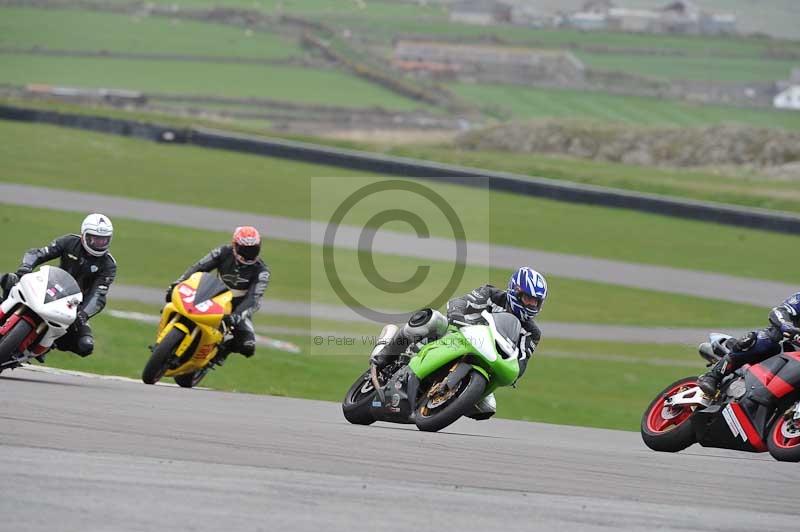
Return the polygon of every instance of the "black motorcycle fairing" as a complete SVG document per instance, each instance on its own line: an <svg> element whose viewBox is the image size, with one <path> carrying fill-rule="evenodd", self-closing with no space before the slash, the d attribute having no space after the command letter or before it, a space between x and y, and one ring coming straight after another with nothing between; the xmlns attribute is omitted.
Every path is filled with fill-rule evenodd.
<svg viewBox="0 0 800 532"><path fill-rule="evenodd" d="M229 290L229 289L217 275L209 273L203 273L195 293L194 304L197 305L212 299L222 293Z"/></svg>
<svg viewBox="0 0 800 532"><path fill-rule="evenodd" d="M383 393L383 400L380 394L376 392L370 407L370 411L374 418L378 420L400 423L414 423L411 419L411 414L413 410L408 392L408 385L409 375L413 375L408 366L404 366L393 374L381 390Z"/></svg>
<svg viewBox="0 0 800 532"><path fill-rule="evenodd" d="M706 447L726 448L751 452L764 452L766 448L765 442L771 423L800 397L800 352L786 352L774 356L758 364L741 368L723 382L721 388L723 401L696 411L691 419L697 442Z"/></svg>
<svg viewBox="0 0 800 532"><path fill-rule="evenodd" d="M492 314L495 324L497 332L506 338L512 345L517 343L521 333L521 324L518 318L510 313L502 312Z"/></svg>
<svg viewBox="0 0 800 532"><path fill-rule="evenodd" d="M745 374L748 392L751 399L766 406L776 406L776 404L785 402L787 397L794 397L800 389L800 352L786 352L774 356L758 364L747 367Z"/></svg>

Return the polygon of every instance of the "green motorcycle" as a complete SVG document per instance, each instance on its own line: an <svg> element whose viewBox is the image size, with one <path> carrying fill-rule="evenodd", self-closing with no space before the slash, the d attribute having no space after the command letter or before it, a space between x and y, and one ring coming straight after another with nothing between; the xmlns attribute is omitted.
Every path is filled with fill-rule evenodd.
<svg viewBox="0 0 800 532"><path fill-rule="evenodd" d="M414 355L406 353L380 371L373 365L349 389L342 404L344 416L350 423L368 425L378 421L415 424L419 430L434 432L445 428L461 417L474 412L476 403L500 387L512 385L519 376L519 343L521 324L512 313L490 313L485 310L482 314L488 325L449 326L445 336L426 344Z"/></svg>

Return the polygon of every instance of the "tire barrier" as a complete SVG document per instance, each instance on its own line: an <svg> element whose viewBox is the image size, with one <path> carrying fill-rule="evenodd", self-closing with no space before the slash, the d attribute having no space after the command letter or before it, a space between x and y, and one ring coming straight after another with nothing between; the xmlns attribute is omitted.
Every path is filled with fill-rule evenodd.
<svg viewBox="0 0 800 532"><path fill-rule="evenodd" d="M484 188L560 201L634 210L648 213L791 234L800 233L800 216L791 213L744 207L621 190L538 177L533 177L344 149L288 140L225 132L206 128L177 128L137 121L0 105L0 119L51 124L149 140L157 142L190 144L201 147L220 149L394 176Z"/></svg>

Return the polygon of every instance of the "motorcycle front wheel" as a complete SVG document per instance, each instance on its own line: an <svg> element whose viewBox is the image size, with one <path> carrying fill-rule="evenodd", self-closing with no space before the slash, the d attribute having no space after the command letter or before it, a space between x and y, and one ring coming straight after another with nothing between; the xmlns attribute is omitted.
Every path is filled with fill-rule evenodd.
<svg viewBox="0 0 800 532"><path fill-rule="evenodd" d="M32 330L32 326L25 320L19 320L6 335L0 338L0 365L4 364L10 361L12 357L18 350L24 340Z"/></svg>
<svg viewBox="0 0 800 532"><path fill-rule="evenodd" d="M800 424L791 417L780 416L773 422L768 431L767 444L768 451L772 457L779 461L792 462L800 462Z"/></svg>
<svg viewBox="0 0 800 532"><path fill-rule="evenodd" d="M480 400L483 395L487 382L484 376L473 370L468 373L452 390L440 391L441 382L446 379L447 375L443 376L441 381L433 383L424 395L420 398L418 407L415 412L415 423L420 431L435 432L448 426L472 410L473 406Z"/></svg>
<svg viewBox="0 0 800 532"><path fill-rule="evenodd" d="M168 361L173 355L175 350L180 344L184 337L184 333L178 329L172 329L161 342L155 346L142 374L142 381L146 384L154 384L161 379L168 368Z"/></svg>
<svg viewBox="0 0 800 532"><path fill-rule="evenodd" d="M175 376L174 379L177 384L181 387L186 388L191 388L197 386L207 374L210 368L206 367L201 369L187 374Z"/></svg>

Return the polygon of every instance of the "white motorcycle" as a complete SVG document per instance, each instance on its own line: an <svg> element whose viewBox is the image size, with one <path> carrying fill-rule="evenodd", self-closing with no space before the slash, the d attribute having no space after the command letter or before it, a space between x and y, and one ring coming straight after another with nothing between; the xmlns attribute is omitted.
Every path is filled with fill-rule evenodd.
<svg viewBox="0 0 800 532"><path fill-rule="evenodd" d="M51 266L44 266L37 271L22 276L19 281L10 291L7 299L0 304L0 371L16 367L32 358L45 354L57 339L64 335L76 319L78 309L84 298L75 279L64 270Z"/></svg>

